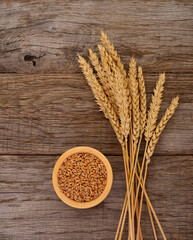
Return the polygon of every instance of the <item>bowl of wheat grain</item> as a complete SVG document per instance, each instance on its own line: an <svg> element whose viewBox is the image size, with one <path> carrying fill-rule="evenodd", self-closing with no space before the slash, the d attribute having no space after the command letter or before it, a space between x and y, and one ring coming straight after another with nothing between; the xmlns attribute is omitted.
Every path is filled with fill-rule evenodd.
<svg viewBox="0 0 193 240"><path fill-rule="evenodd" d="M111 166L108 160L102 153L95 149L90 147L80 146L82 147L76 147L69 150L62 154L57 161L54 167L52 177L53 186L56 193L61 200L68 205L75 208L84 209L93 207L99 204L106 198L110 191L112 186L113 178L113 174Z"/></svg>

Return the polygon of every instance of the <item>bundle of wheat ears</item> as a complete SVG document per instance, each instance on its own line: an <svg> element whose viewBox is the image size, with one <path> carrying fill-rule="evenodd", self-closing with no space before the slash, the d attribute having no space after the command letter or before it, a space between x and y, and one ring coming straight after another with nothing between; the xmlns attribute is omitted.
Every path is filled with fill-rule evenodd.
<svg viewBox="0 0 193 240"><path fill-rule="evenodd" d="M168 108L157 125L157 120L162 100L162 96L164 88L165 74L160 74L159 78L153 93L148 113L146 109L146 92L142 69L141 67L137 67L134 57L130 58L128 74L126 71L117 52L105 33L101 32L101 38L102 44L98 46L100 54L100 61L96 53L89 49L89 54L90 64L80 55L78 60L83 73L87 81L90 86L98 104L106 117L110 122L120 144L122 148L125 171L126 183L127 188L119 223L115 237L115 240L122 239L122 235L124 228L126 216L128 216L128 239L134 240L135 239L139 240L143 239L141 227L141 217L143 197L145 198L153 232L154 238L157 239L157 235L155 226L156 222L164 240L166 237L156 214L146 191L145 185L146 181L148 166L159 138L168 121L174 113L178 105L179 97L173 98ZM146 141L143 157L141 165L139 159L139 151L143 135Z"/></svg>

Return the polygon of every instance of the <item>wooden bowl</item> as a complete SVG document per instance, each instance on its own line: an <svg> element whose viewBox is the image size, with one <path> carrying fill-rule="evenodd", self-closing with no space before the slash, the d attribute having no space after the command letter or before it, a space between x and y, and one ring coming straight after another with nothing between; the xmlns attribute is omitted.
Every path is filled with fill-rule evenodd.
<svg viewBox="0 0 193 240"><path fill-rule="evenodd" d="M111 189L113 180L113 175L111 166L109 162L105 156L102 153L95 149L90 147L80 146L82 147L76 147L69 150L62 154L57 161L54 167L53 171L52 180L54 189L59 198L65 203L70 206L75 208L84 209L90 208L95 206L102 202L107 196L109 193ZM58 172L60 167L63 163L66 158L76 153L89 153L94 155L100 159L104 164L106 168L107 172L107 183L105 188L101 195L99 196L95 199L89 202L77 202L69 198L63 193L61 191L58 185Z"/></svg>

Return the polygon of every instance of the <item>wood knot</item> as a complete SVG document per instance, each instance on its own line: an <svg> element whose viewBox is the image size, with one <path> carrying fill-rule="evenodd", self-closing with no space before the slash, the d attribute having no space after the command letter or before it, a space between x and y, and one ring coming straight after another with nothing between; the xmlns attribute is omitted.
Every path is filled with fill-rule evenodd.
<svg viewBox="0 0 193 240"><path fill-rule="evenodd" d="M36 65L36 61L37 57L35 56L29 55L25 55L24 57L24 61L32 61L34 68Z"/></svg>
<svg viewBox="0 0 193 240"><path fill-rule="evenodd" d="M24 57L24 61L31 61L34 67L36 66L36 61L41 58L45 56L47 54L45 53L44 53L38 57L31 55L25 55Z"/></svg>

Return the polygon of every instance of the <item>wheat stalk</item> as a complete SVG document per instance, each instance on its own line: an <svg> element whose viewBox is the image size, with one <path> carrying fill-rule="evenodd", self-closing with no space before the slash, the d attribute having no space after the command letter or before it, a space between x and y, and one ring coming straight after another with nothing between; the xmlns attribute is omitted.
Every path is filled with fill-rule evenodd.
<svg viewBox="0 0 193 240"><path fill-rule="evenodd" d="M135 146L137 142L139 137L140 125L139 105L139 98L138 83L136 79L136 62L134 58L135 57L132 57L129 64L129 84L130 92L132 100L132 117L133 135L134 144Z"/></svg>
<svg viewBox="0 0 193 240"><path fill-rule="evenodd" d="M95 74L91 66L83 57L79 56L79 62L82 70L101 110L109 120L113 128L122 147L125 169L127 193L117 232L115 239L121 239L127 211L129 219L129 239L135 240L135 213L137 217L137 234L136 239L141 239L140 234L140 223L143 199L143 194L145 194L152 225L154 232L154 236L157 238L151 212L152 212L159 227L164 239L166 238L158 219L147 195L145 188L148 164L153 153L157 142L168 121L173 115L178 104L179 97L174 98L156 128L156 123L158 116L162 99L163 87L165 80L165 74L160 75L153 95L147 117L146 114L146 93L143 75L142 68L138 66L138 81L137 78L137 69L134 57L131 58L129 65L129 72L127 76L124 66L117 52L107 36L102 31L101 35L102 45L98 45L101 61L93 51L89 48L90 60L96 72ZM138 155L143 132L144 132L146 143L141 167L139 171L139 177L136 171L137 164L139 164L138 159ZM139 210L137 202L140 185L142 189ZM133 191L133 184L135 175L139 181L136 187L136 191ZM129 146L130 156L128 154L127 136L130 132L130 148ZM146 158L147 160L144 177L143 176L143 171ZM138 214L136 211L138 208Z"/></svg>
<svg viewBox="0 0 193 240"><path fill-rule="evenodd" d="M84 74L87 81L90 86L95 97L98 105L99 105L101 109L108 118L115 132L120 143L123 144L123 136L120 130L120 127L119 120L112 106L103 90L102 86L100 84L97 79L95 73L94 75L93 70L89 64L83 57L79 56L79 58L78 60L80 64L80 66Z"/></svg>
<svg viewBox="0 0 193 240"><path fill-rule="evenodd" d="M127 190L129 190L127 172L129 171L128 166L128 159L127 140L128 134L129 136L131 115L130 113L131 103L131 99L129 95L129 89L127 84L126 73L118 55L113 46L110 42L106 35L107 44L105 44L106 50L103 46L99 45L98 46L101 56L101 60L104 68L112 78L112 87L116 101L118 109L118 113L121 123L121 131L125 138L125 144L126 150L124 147L123 152L127 153L126 154L126 158L124 153L125 170L127 187ZM130 198L128 198L128 204L129 224L130 232L134 233L131 222ZM102 33L102 39L104 39L103 37L106 37ZM120 234L119 239L122 238ZM133 237L130 239L133 240ZM110 49L111 51L108 50Z"/></svg>
<svg viewBox="0 0 193 240"><path fill-rule="evenodd" d="M143 76L142 68L140 67L138 67L138 74L139 88L140 92L139 90L140 96L140 129L141 133L143 133L145 125L146 119L146 95L145 84Z"/></svg>
<svg viewBox="0 0 193 240"><path fill-rule="evenodd" d="M173 98L168 108L163 116L160 121L156 128L150 141L149 144L147 151L147 159L149 163L151 157L152 156L155 149L155 147L159 139L159 138L167 123L173 115L178 105L179 99L178 95L177 97Z"/></svg>
<svg viewBox="0 0 193 240"><path fill-rule="evenodd" d="M160 107L162 100L162 95L164 88L165 76L165 72L164 74L160 74L159 79L156 85L156 88L154 89L154 93L152 97L152 102L151 100L150 108L148 114L147 123L145 129L145 137L146 141L149 141L152 136L154 130L160 108Z"/></svg>

